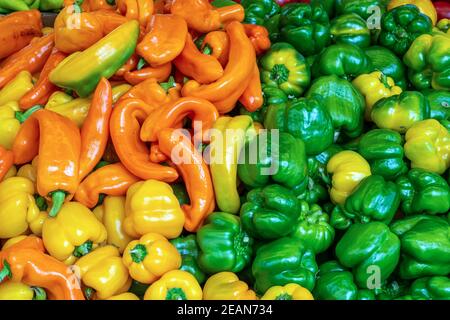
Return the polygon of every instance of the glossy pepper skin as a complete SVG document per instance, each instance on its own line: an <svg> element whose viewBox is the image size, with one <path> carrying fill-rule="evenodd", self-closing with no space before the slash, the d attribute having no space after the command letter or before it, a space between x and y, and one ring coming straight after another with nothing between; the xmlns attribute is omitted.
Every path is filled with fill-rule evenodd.
<svg viewBox="0 0 450 320"><path fill-rule="evenodd" d="M256 295L254 291L249 288L248 284L243 281L239 280L238 276L232 272L219 272L209 277L204 286L203 291L203 300L257 300Z"/></svg>
<svg viewBox="0 0 450 320"><path fill-rule="evenodd" d="M255 52L258 56L264 53L268 50L269 50L271 46L271 42L269 37L269 33L267 29L265 27L257 25L249 24L244 24L244 26L247 35L251 41L255 50Z"/></svg>
<svg viewBox="0 0 450 320"><path fill-rule="evenodd" d="M203 284L206 280L206 276L204 272L200 268L198 264L199 247L196 240L196 236L192 234L185 236L181 236L175 239L170 240L171 244L177 249L181 256L182 260L180 270L186 271L190 273L195 277L199 284Z"/></svg>
<svg viewBox="0 0 450 320"><path fill-rule="evenodd" d="M0 106L0 146L9 150L11 149L15 138L20 129L20 121L16 118L15 113L21 110L20 109L17 102L10 102Z"/></svg>
<svg viewBox="0 0 450 320"><path fill-rule="evenodd" d="M430 114L430 106L423 94L417 91L404 91L399 95L395 95L378 101L373 107L371 113L371 117L373 121L379 128L395 130L400 133L404 133L415 123L429 118Z"/></svg>
<svg viewBox="0 0 450 320"><path fill-rule="evenodd" d="M27 71L22 71L2 89L0 91L0 105L9 104L7 103L17 102L33 88L32 75Z"/></svg>
<svg viewBox="0 0 450 320"><path fill-rule="evenodd" d="M414 281L410 288L410 293L413 299L436 300L450 300L450 281L448 277L444 276L435 276L429 277L420 278Z"/></svg>
<svg viewBox="0 0 450 320"><path fill-rule="evenodd" d="M387 8L388 10L392 10L397 7L402 6L406 4L410 4L414 5L419 8L420 11L431 19L433 25L435 25L437 20L437 15L436 10L431 0L391 0L388 5Z"/></svg>
<svg viewBox="0 0 450 320"><path fill-rule="evenodd" d="M401 136L398 132L388 129L373 129L363 135L359 142L357 151L370 163L371 171L374 175L379 175L388 180L393 180L407 172L408 168L404 160L404 156L403 141Z"/></svg>
<svg viewBox="0 0 450 320"><path fill-rule="evenodd" d="M35 287L31 287L25 284L20 282L6 281L0 285L0 300L46 300L46 295L45 291L41 288Z"/></svg>
<svg viewBox="0 0 450 320"><path fill-rule="evenodd" d="M291 283L295 283L309 290L313 289L315 282L315 275L318 269L315 259L314 253L308 249L300 242L296 239L288 237L284 237L263 245L256 250L256 255L253 261L252 268L252 273L255 278L255 290L260 293L265 292L271 287L277 285L285 285Z"/></svg>
<svg viewBox="0 0 450 320"><path fill-rule="evenodd" d="M173 245L163 236L157 233L147 233L138 240L134 240L129 243L126 248L123 255L123 262L128 269L131 277L139 282L148 284L152 283L169 271L178 269L181 265L181 256Z"/></svg>
<svg viewBox="0 0 450 320"><path fill-rule="evenodd" d="M315 300L311 292L305 288L295 283L291 283L283 286L274 286L268 289L261 298L261 300Z"/></svg>
<svg viewBox="0 0 450 320"><path fill-rule="evenodd" d="M450 38L445 35L435 34L437 35L424 34L417 38L412 44L409 49L405 54L403 58L404 63L409 69L408 73L409 79L413 85L417 90L421 90L431 88L438 90L449 90L450 86L450 76L448 72L450 65L448 58L448 49L450 45Z"/></svg>
<svg viewBox="0 0 450 320"><path fill-rule="evenodd" d="M50 81L58 86L75 91L81 97L85 97L94 91L97 85L102 77L108 78L114 75L117 70L130 58L134 51L139 33L139 23L133 20L123 24L90 47L82 52L77 52L72 54L61 62L49 75ZM122 41L125 34L127 41ZM109 53L104 55L105 50Z"/></svg>
<svg viewBox="0 0 450 320"><path fill-rule="evenodd" d="M448 107L450 106L450 92L443 90L433 90L429 90L423 91L423 93L427 99L430 105L430 117L437 120L446 120L450 119L450 111Z"/></svg>
<svg viewBox="0 0 450 320"><path fill-rule="evenodd" d="M180 270L172 270L163 275L160 279L153 283L146 291L144 296L144 300L202 300L202 289L193 275L188 272Z"/></svg>
<svg viewBox="0 0 450 320"><path fill-rule="evenodd" d="M403 279L413 279L426 276L446 276L450 271L450 256L449 252L450 246L450 241L448 237L449 222L444 218L436 217L425 215L416 215L398 220L390 225L391 231L400 238L402 251L402 257L399 267L399 276Z"/></svg>
<svg viewBox="0 0 450 320"><path fill-rule="evenodd" d="M356 13L349 13L338 16L333 21L332 19L330 27L331 38L333 43L343 43L355 45L361 48L365 48L369 46L371 41L371 36L370 31L367 26L367 22Z"/></svg>
<svg viewBox="0 0 450 320"><path fill-rule="evenodd" d="M149 23L152 14L154 10L154 5L153 1L147 0L117 0L117 8L120 13L130 19L138 20L141 26L145 26Z"/></svg>
<svg viewBox="0 0 450 320"><path fill-rule="evenodd" d="M362 18L366 20L375 12L369 9L374 6L380 7L381 13L385 13L386 9L387 0L362 0L364 1L358 0L335 0L335 6L336 14L337 16L341 15L345 13L355 13L362 17Z"/></svg>
<svg viewBox="0 0 450 320"><path fill-rule="evenodd" d="M390 276L396 267L400 257L400 241L396 235L390 231L389 227L380 222L371 222L364 224L355 224L351 226L337 244L336 249L336 256L341 264L352 269L355 277L355 283L362 288L369 288L374 279L371 278L373 271L369 270L372 265L378 268L379 281L382 283Z"/></svg>
<svg viewBox="0 0 450 320"><path fill-rule="evenodd" d="M416 123L406 132L405 139L406 141L404 147L406 156L411 162L411 168L421 168L431 172L442 174L447 170L450 165L450 132L435 119L428 119Z"/></svg>
<svg viewBox="0 0 450 320"><path fill-rule="evenodd" d="M292 191L279 185L269 185L263 188L257 188L250 191L247 195L247 202L242 205L240 215L243 228L253 237L260 239L276 239L287 235L292 232L300 213L299 207L300 203Z"/></svg>
<svg viewBox="0 0 450 320"><path fill-rule="evenodd" d="M185 217L178 201L169 185L163 182L155 180L139 181L132 185L127 192L124 225L125 232L135 238L142 236L148 233L152 233L156 232L170 239L178 237L183 230L183 226L185 222Z"/></svg>
<svg viewBox="0 0 450 320"><path fill-rule="evenodd" d="M267 53L260 59L261 71L261 79L262 83L279 88L289 96L295 97L299 97L310 84L310 71L305 59L300 53L296 51L294 47L288 43L280 42L273 45Z"/></svg>
<svg viewBox="0 0 450 320"><path fill-rule="evenodd" d="M198 262L201 269L207 273L215 273L223 271L238 272L244 269L251 262L253 240L242 227L239 217L228 213L220 212L215 212L208 217L203 225L197 232L197 241L199 248Z"/></svg>
<svg viewBox="0 0 450 320"><path fill-rule="evenodd" d="M101 222L97 220L94 214L87 208L76 202L69 202L64 204L56 217L50 217L45 220L42 231L42 236L46 249L53 257L67 264L71 264L80 257L88 253L94 248L106 240L107 233L106 229Z"/></svg>
<svg viewBox="0 0 450 320"><path fill-rule="evenodd" d="M244 0L240 3L245 9L245 22L251 24L255 24L263 26L269 18L275 15L280 12L280 7L275 1L269 0Z"/></svg>
<svg viewBox="0 0 450 320"><path fill-rule="evenodd" d="M407 215L423 213L435 215L434 214L447 213L450 208L450 189L446 180L437 174L422 169L416 168L410 170L406 175L399 177L396 181L400 191L402 202L402 212Z"/></svg>
<svg viewBox="0 0 450 320"><path fill-rule="evenodd" d="M255 60L253 71L250 77L249 82L246 88L239 99L239 102L249 111L255 111L261 108L263 104L263 98L262 87L260 79L260 71L258 65Z"/></svg>
<svg viewBox="0 0 450 320"><path fill-rule="evenodd" d="M81 279L86 286L94 291L95 297L99 299L106 299L118 294L120 294L127 291L131 283L127 268L124 264L117 248L111 245L96 248L95 250L79 259L74 265L79 268Z"/></svg>
<svg viewBox="0 0 450 320"><path fill-rule="evenodd" d="M212 31L205 35L199 49L205 54L211 51L209 54L216 58L220 63L224 68L228 62L229 54L229 48L230 44L228 34L224 31ZM260 36L260 32L256 32L256 36ZM199 38L195 41L197 41L202 38ZM246 30L247 34L250 32ZM247 29L246 25L243 26Z"/></svg>
<svg viewBox="0 0 450 320"><path fill-rule="evenodd" d="M165 81L169 78L172 70L172 64L173 63L169 62L156 67L147 66L140 69L129 71L124 73L124 78L129 84L136 85L150 78L153 78L160 82Z"/></svg>

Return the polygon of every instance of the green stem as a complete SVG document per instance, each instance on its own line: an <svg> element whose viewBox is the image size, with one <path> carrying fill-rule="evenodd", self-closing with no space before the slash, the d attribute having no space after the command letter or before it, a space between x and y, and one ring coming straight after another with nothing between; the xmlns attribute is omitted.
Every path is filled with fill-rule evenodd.
<svg viewBox="0 0 450 320"><path fill-rule="evenodd" d="M212 51L212 48L207 44L206 44L202 51L203 54L207 55L211 55Z"/></svg>
<svg viewBox="0 0 450 320"><path fill-rule="evenodd" d="M292 296L286 293L284 293L279 295L274 299L277 300L292 300Z"/></svg>
<svg viewBox="0 0 450 320"><path fill-rule="evenodd" d="M289 70L285 65L281 64L276 64L272 69L270 75L270 79L274 81L279 85L280 85L287 81L288 80L290 71Z"/></svg>
<svg viewBox="0 0 450 320"><path fill-rule="evenodd" d="M383 73L381 73L380 80L380 81L386 88L391 89L391 87L388 82L387 76Z"/></svg>
<svg viewBox="0 0 450 320"><path fill-rule="evenodd" d="M116 1L114 0L106 0L108 4L113 6L114 5L116 4Z"/></svg>
<svg viewBox="0 0 450 320"><path fill-rule="evenodd" d="M75 250L73 251L73 255L78 258L79 258L91 252L93 247L93 242L89 240L79 246L75 247Z"/></svg>
<svg viewBox="0 0 450 320"><path fill-rule="evenodd" d="M46 211L48 208L48 206L46 202L45 198L37 194L34 195L34 196L36 204L38 207L40 211Z"/></svg>
<svg viewBox="0 0 450 320"><path fill-rule="evenodd" d="M3 266L4 265L2 270L0 270L0 283L4 281L5 278L11 278L12 276L11 267L10 269L10 265L5 259L3 262Z"/></svg>
<svg viewBox="0 0 450 320"><path fill-rule="evenodd" d="M137 70L141 70L143 67L147 65L147 61L146 63L145 59L141 58L140 59L138 62L137 66Z"/></svg>
<svg viewBox="0 0 450 320"><path fill-rule="evenodd" d="M181 288L171 288L167 291L166 300L187 300L187 298L184 292Z"/></svg>
<svg viewBox="0 0 450 320"><path fill-rule="evenodd" d="M95 292L93 288L87 287L84 290L84 294L87 300L91 300Z"/></svg>
<svg viewBox="0 0 450 320"><path fill-rule="evenodd" d="M50 195L52 199L52 207L49 213L50 218L51 217L55 217L58 214L61 209L61 208L64 203L66 196L66 192L61 190L59 190L52 192Z"/></svg>
<svg viewBox="0 0 450 320"><path fill-rule="evenodd" d="M21 124L25 122L33 113L41 109L43 109L43 106L41 105L36 105L31 108L27 110L24 112L16 111L15 113L15 117Z"/></svg>
<svg viewBox="0 0 450 320"><path fill-rule="evenodd" d="M85 0L75 0L74 5L73 4L75 13L80 13L82 12L82 8L81 7L84 1Z"/></svg>
<svg viewBox="0 0 450 320"><path fill-rule="evenodd" d="M162 87L167 93L169 89L172 88L176 86L176 84L175 80L173 76L170 76L170 77L167 82L163 83L160 84L161 88Z"/></svg>
<svg viewBox="0 0 450 320"><path fill-rule="evenodd" d="M141 263L144 260L148 253L146 248L145 245L141 244L137 244L131 251L130 249L130 254L133 262L137 263Z"/></svg>
<svg viewBox="0 0 450 320"><path fill-rule="evenodd" d="M47 299L47 295L46 292L43 288L39 287L31 287L34 292L34 295L33 300L45 300Z"/></svg>
<svg viewBox="0 0 450 320"><path fill-rule="evenodd" d="M106 161L102 160L104 161L100 161L94 168L93 171L95 171L101 168L110 164L110 162Z"/></svg>

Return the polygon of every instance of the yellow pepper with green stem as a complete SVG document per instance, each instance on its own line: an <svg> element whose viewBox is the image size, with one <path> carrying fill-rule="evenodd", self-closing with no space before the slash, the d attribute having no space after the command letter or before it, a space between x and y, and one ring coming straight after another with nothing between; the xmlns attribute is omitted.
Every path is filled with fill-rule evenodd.
<svg viewBox="0 0 450 320"><path fill-rule="evenodd" d="M163 275L161 278L149 286L144 295L144 300L202 300L202 289L194 276L190 272L179 270L172 270Z"/></svg>
<svg viewBox="0 0 450 320"><path fill-rule="evenodd" d="M22 71L1 90L0 91L0 106L10 102L18 102L27 92L33 88L32 75L27 71Z"/></svg>
<svg viewBox="0 0 450 320"><path fill-rule="evenodd" d="M313 296L309 290L295 283L291 283L284 286L274 286L268 289L265 293L261 298L261 300L314 300Z"/></svg>
<svg viewBox="0 0 450 320"><path fill-rule="evenodd" d="M249 287L245 282L241 281L235 273L231 272L221 272L213 275L207 280L204 286L203 291L203 300L256 300L257 298L255 292L249 288Z"/></svg>
<svg viewBox="0 0 450 320"><path fill-rule="evenodd" d="M31 287L25 284L20 282L6 281L0 285L0 300L46 300L46 293L44 289L37 287Z"/></svg>

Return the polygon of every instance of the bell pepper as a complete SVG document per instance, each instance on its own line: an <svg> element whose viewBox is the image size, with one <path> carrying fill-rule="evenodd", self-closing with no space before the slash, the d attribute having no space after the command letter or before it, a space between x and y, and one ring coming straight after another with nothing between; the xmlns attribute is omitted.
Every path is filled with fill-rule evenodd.
<svg viewBox="0 0 450 320"><path fill-rule="evenodd" d="M449 224L447 219L425 215L415 215L398 220L391 224L391 231L400 238L402 250L402 258L399 265L398 275L403 279L415 279L419 277L430 276L447 276L450 272L450 241L448 235Z"/></svg>
<svg viewBox="0 0 450 320"><path fill-rule="evenodd" d="M39 287L31 287L25 284L20 282L6 281L0 285L0 300L46 300L46 291Z"/></svg>
<svg viewBox="0 0 450 320"><path fill-rule="evenodd" d="M371 171L374 175L379 175L388 180L393 180L407 172L408 168L404 160L403 140L400 134L395 131L387 129L373 129L363 135L359 142L357 151L370 163Z"/></svg>
<svg viewBox="0 0 450 320"><path fill-rule="evenodd" d="M124 253L123 252L128 244L133 239L125 233L123 224L125 216L125 197L117 196L108 196L104 198L103 203L95 208L93 212L97 217L102 222L105 227L107 232L107 236L106 243L110 245L117 247L120 253Z"/></svg>
<svg viewBox="0 0 450 320"><path fill-rule="evenodd" d="M202 300L202 289L193 275L188 272L180 270L173 270L168 272L150 286L145 293L144 300Z"/></svg>
<svg viewBox="0 0 450 320"><path fill-rule="evenodd" d="M449 18L444 18L440 20L439 20L435 27L433 28L433 32L431 33L437 33L441 32L445 34L450 35L450 31L449 33L450 27L450 22ZM448 13L448 14L450 18L450 5Z"/></svg>
<svg viewBox="0 0 450 320"><path fill-rule="evenodd" d="M129 292L125 292L125 293L120 294L110 297L107 299L105 300L140 300L140 298L136 295L133 293Z"/></svg>
<svg viewBox="0 0 450 320"><path fill-rule="evenodd" d="M99 248L84 256L75 263L75 266L78 267L81 279L86 287L85 292L88 298L92 298L94 294L97 299L106 299L118 294L126 292L130 286L131 282L127 268L124 264L117 248L111 245L107 245Z"/></svg>
<svg viewBox="0 0 450 320"><path fill-rule="evenodd" d="M407 175L402 176L397 179L396 182L399 188L402 201L402 212L407 215L423 213L432 214L442 214L447 212L450 208L450 188L446 180L442 177L435 173L417 168L409 171Z"/></svg>
<svg viewBox="0 0 450 320"><path fill-rule="evenodd" d="M450 102L450 92L443 90L434 90L430 89L430 90L423 91L423 93L427 99L430 105L430 117L437 120L446 120L450 119L450 108L449 110Z"/></svg>
<svg viewBox="0 0 450 320"><path fill-rule="evenodd" d="M353 274L340 265L337 261L333 260L324 263L320 265L315 287L313 293L314 297L319 300L375 300L375 296L373 290L364 289L360 289L355 283Z"/></svg>
<svg viewBox="0 0 450 320"><path fill-rule="evenodd" d="M396 95L379 100L372 108L371 115L372 120L379 128L395 130L400 133L404 133L417 122L428 119L430 115L430 107L428 102L424 95L417 91L403 91L400 95Z"/></svg>
<svg viewBox="0 0 450 320"><path fill-rule="evenodd" d="M257 25L249 24L244 24L244 27L247 35L251 41L255 50L256 55L260 55L264 53L268 50L269 50L271 46L271 42L269 37L269 33L267 29L265 27Z"/></svg>
<svg viewBox="0 0 450 320"><path fill-rule="evenodd" d="M173 63L169 62L156 67L149 67L151 66L144 67L140 69L127 72L124 74L124 78L129 84L136 85L145 80L152 78L156 79L156 81L161 82L166 81L169 77L171 73L172 69L172 64Z"/></svg>
<svg viewBox="0 0 450 320"><path fill-rule="evenodd" d="M229 38L226 32L222 31L213 31L206 34L204 38L199 38L194 42L198 45L199 41L201 42L199 48L201 52L205 54L209 54L217 59L221 64L224 68L227 65L229 56L229 48L230 44L229 42ZM260 38L255 38L254 42L255 41L261 41L261 46L264 46ZM247 34L249 33L248 28L244 25ZM258 32L256 36L262 36ZM260 31L261 33L264 31ZM251 40L254 38L250 38Z"/></svg>
<svg viewBox="0 0 450 320"><path fill-rule="evenodd" d="M425 34L418 37L412 44L409 49L405 54L403 58L405 65L409 68L408 75L411 82L416 89L421 90L429 88L449 90L450 86L450 76L447 71L450 67L450 63L447 58L448 47L450 46L450 37L438 34L434 35Z"/></svg>
<svg viewBox="0 0 450 320"><path fill-rule="evenodd" d="M433 277L426 277L415 280L411 285L410 289L410 293L413 299L417 300L421 299L430 300L450 300L450 279L445 276L435 276Z"/></svg>
<svg viewBox="0 0 450 320"><path fill-rule="evenodd" d="M191 234L187 236L181 236L175 239L170 240L173 246L177 249L181 256L182 260L180 270L186 271L190 273L195 277L199 284L203 284L206 280L206 276L204 272L200 268L198 264L199 247L198 247L195 235Z"/></svg>
<svg viewBox="0 0 450 320"><path fill-rule="evenodd" d="M150 233L157 232L170 239L178 237L183 230L183 226L185 222L185 216L172 190L169 185L163 182L155 180L148 180L135 183L128 189L127 193L124 224L124 229L126 233L135 238Z"/></svg>
<svg viewBox="0 0 450 320"><path fill-rule="evenodd" d="M15 138L20 129L20 121L15 117L16 112L20 112L20 110L17 102L11 102L0 106L0 146L7 149L11 149Z"/></svg>
<svg viewBox="0 0 450 320"><path fill-rule="evenodd" d="M12 11L22 11L29 10L30 8L29 4L32 4L32 2L30 3L25 2L27 1L21 0L7 0L9 1L2 0L4 1L0 1L0 8L4 9L2 10L8 10L5 12Z"/></svg>
<svg viewBox="0 0 450 320"><path fill-rule="evenodd" d="M90 47L82 52L76 52L65 59L50 73L49 77L50 81L58 86L75 91L81 97L86 97L93 91L102 77L108 78L114 75L117 70L130 58L134 51L139 33L139 24L133 20L123 24ZM125 34L127 41L122 41ZM105 49L109 54L104 54Z"/></svg>
<svg viewBox="0 0 450 320"><path fill-rule="evenodd" d="M176 249L163 235L156 233L147 233L138 240L134 240L129 243L126 248L123 255L123 263L128 268L131 278L142 283L150 284L154 282L167 272L178 269L181 265L181 256Z"/></svg>
<svg viewBox="0 0 450 320"><path fill-rule="evenodd" d="M245 142L252 138L255 134L252 119L248 116L243 115L232 117L221 117L214 123L213 130L211 134L210 153L210 167L217 204L220 210L231 213L238 213L241 205L239 196L236 185L237 171L238 163L240 152Z"/></svg>
<svg viewBox="0 0 450 320"><path fill-rule="evenodd" d="M238 272L244 269L251 261L253 240L242 227L239 217L232 214L221 212L215 212L208 217L203 225L197 232L197 241L199 248L198 265L205 273L215 273L225 271Z"/></svg>
<svg viewBox="0 0 450 320"><path fill-rule="evenodd" d="M371 175L370 167L366 160L360 155L354 151L346 150L347 151L342 151L336 154L328 161L327 170L332 176L332 187L330 191L330 197L333 202L339 204L343 204L347 198L353 191L360 181L366 177Z"/></svg>
<svg viewBox="0 0 450 320"><path fill-rule="evenodd" d="M80 284L78 279L71 269L56 259L44 253L45 249L41 239L33 236L28 236L13 244L7 247L5 245L0 252L0 284L8 277L12 282L21 282L27 285L35 287L39 287L45 290L50 300L84 300L83 294L80 288Z"/></svg>
<svg viewBox="0 0 450 320"><path fill-rule="evenodd" d="M411 161L411 168L421 168L431 172L442 174L450 167L450 132L435 119L428 119L416 123L407 130L405 137L406 141L404 147L406 157Z"/></svg>
<svg viewBox="0 0 450 320"><path fill-rule="evenodd" d="M346 80L342 79L335 75L328 76L321 77L314 82L306 94L307 99L308 98L312 97L315 93L323 97L322 104L329 113L331 117L335 130L340 130L350 137L356 137L360 135L362 130L364 109L364 98L354 86Z"/></svg>
<svg viewBox="0 0 450 320"><path fill-rule="evenodd" d="M303 243L294 238L284 237L263 245L257 249L256 254L252 266L252 273L255 278L255 290L260 293L266 292L271 287L277 285L283 286L290 283L295 283L309 290L313 289L315 282L315 275L318 269L313 252L305 247Z"/></svg>
<svg viewBox="0 0 450 320"><path fill-rule="evenodd" d="M64 4L64 0L40 0L39 5L39 9L42 11L54 11L63 8Z"/></svg>
<svg viewBox="0 0 450 320"><path fill-rule="evenodd" d="M379 71L375 71L368 74L363 74L354 79L352 83L360 92L365 98L366 104L365 112L365 116L366 120L371 120L370 117L371 111L374 104L383 98L389 97L394 95L398 95L403 91L400 87L395 85L395 83L393 79L385 75Z"/></svg>
<svg viewBox="0 0 450 320"><path fill-rule="evenodd" d="M36 184L37 176L38 156L36 156L32 161L31 163L21 166L17 172L16 176L18 177L22 177L26 178Z"/></svg>
<svg viewBox="0 0 450 320"><path fill-rule="evenodd" d="M46 248L50 255L67 264L71 264L106 240L107 234L106 229L101 222L97 220L94 214L89 209L77 202L69 202L64 204L56 217L50 217L45 220L42 231L42 238Z"/></svg>
<svg viewBox="0 0 450 320"><path fill-rule="evenodd" d="M371 40L371 36L370 31L365 20L355 13L347 13L337 17L331 21L330 29L331 37L333 43L342 43L355 45L361 48L369 47Z"/></svg>
<svg viewBox="0 0 450 320"><path fill-rule="evenodd" d="M117 9L120 13L126 17L131 20L137 20L143 27L147 26L151 19L154 9L154 1L150 0L117 0L116 5L117 3Z"/></svg>
<svg viewBox="0 0 450 320"><path fill-rule="evenodd" d="M314 298L310 291L303 287L299 285L294 283L290 283L283 286L274 286L268 289L261 298L261 300L314 300Z"/></svg>
<svg viewBox="0 0 450 320"><path fill-rule="evenodd" d="M244 22L251 24L255 24L263 26L269 18L279 13L280 11L280 7L275 1L271 0L242 0L241 3L245 10L245 17Z"/></svg>
<svg viewBox="0 0 450 320"><path fill-rule="evenodd" d="M375 6L380 9L380 13L383 14L386 10L386 5L388 0L362 0L364 1L358 0L336 0L335 3L336 17L346 13L355 13L362 17L362 18L366 20L375 12L370 9Z"/></svg>
<svg viewBox="0 0 450 320"><path fill-rule="evenodd" d="M437 20L437 15L436 10L431 0L391 0L388 5L387 8L389 11L394 9L394 8L408 4L410 4L414 5L419 8L420 12L421 12L426 15L431 19L432 23L432 25L435 25Z"/></svg>
<svg viewBox="0 0 450 320"><path fill-rule="evenodd" d="M256 295L254 291L250 289L248 285L243 281L239 280L238 276L231 272L219 272L209 277L204 286L203 291L203 300L257 300Z"/></svg>
<svg viewBox="0 0 450 320"><path fill-rule="evenodd" d="M300 214L298 219L295 223L293 232L289 236L302 242L303 245L317 254L324 252L330 247L333 242L335 235L334 228L330 225L328 214L322 210L320 206L316 204L310 205L306 201L301 201L299 206L300 208Z"/></svg>

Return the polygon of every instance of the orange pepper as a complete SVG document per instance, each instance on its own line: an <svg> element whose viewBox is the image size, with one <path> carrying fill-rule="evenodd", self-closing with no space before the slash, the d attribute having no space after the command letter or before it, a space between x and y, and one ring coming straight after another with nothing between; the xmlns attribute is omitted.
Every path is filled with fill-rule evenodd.
<svg viewBox="0 0 450 320"><path fill-rule="evenodd" d="M219 13L221 24L224 25L228 24L229 22L236 21L241 22L244 20L245 16L245 11L242 5L238 4L234 5L228 6L226 6L219 8L215 8Z"/></svg>
<svg viewBox="0 0 450 320"><path fill-rule="evenodd" d="M137 85L132 88L120 98L120 100L133 99L139 99L150 105L160 105L171 102L171 101L180 97L181 86L173 82L164 83L160 85L153 77L149 79L144 81Z"/></svg>
<svg viewBox="0 0 450 320"><path fill-rule="evenodd" d="M37 190L40 195L48 199L52 199L53 205L49 213L50 217L56 215L65 200L70 200L77 189L79 182L79 163L81 143L80 133L75 123L69 119L49 110L42 109L32 113L22 125L14 141L13 146L14 160L15 164L24 164L32 161L35 156L39 154L37 172Z"/></svg>
<svg viewBox="0 0 450 320"><path fill-rule="evenodd" d="M30 44L6 59L0 64L0 89L4 87L9 81L16 77L18 73L25 70L30 72L32 74L40 71L43 67L48 58L51 53L54 46L54 36L52 33L42 37L33 39Z"/></svg>
<svg viewBox="0 0 450 320"><path fill-rule="evenodd" d="M260 79L260 74L258 66L256 62L255 62L252 76L248 85L242 95L239 99L240 103L244 106L247 111L252 112L257 110L262 107L263 103L263 96L261 84Z"/></svg>
<svg viewBox="0 0 450 320"><path fill-rule="evenodd" d="M14 160L13 152L10 151L5 149L4 147L0 146L0 181L2 181L5 176L8 172L11 167L12 167Z"/></svg>
<svg viewBox="0 0 450 320"><path fill-rule="evenodd" d="M90 5L89 0L83 0L81 4L81 9L85 12L91 11L90 10ZM64 0L64 7L66 8L74 5L76 0ZM71 10L75 10L73 8L73 6Z"/></svg>
<svg viewBox="0 0 450 320"><path fill-rule="evenodd" d="M68 266L45 253L43 242L40 238L30 236L0 251L0 283L8 278L16 282L22 282L30 286L34 286L44 288L51 300L84 300L84 296L80 287L79 281L75 275Z"/></svg>
<svg viewBox="0 0 450 320"><path fill-rule="evenodd" d="M141 180L132 174L120 163L116 163L101 167L90 174L81 182L75 195L75 200L89 208L92 208L96 206L99 200L99 196L102 194L113 196L122 196L126 195L128 188L132 185Z"/></svg>
<svg viewBox="0 0 450 320"><path fill-rule="evenodd" d="M137 55L135 54L133 54L127 61L115 74L112 79L113 80L120 80L124 78L125 73L129 72L133 70L137 67L139 59Z"/></svg>
<svg viewBox="0 0 450 320"><path fill-rule="evenodd" d="M186 37L188 30L186 22L183 18L175 15L167 14L157 14L152 16L147 28L147 33L141 42L137 46L136 52L148 62L153 67L161 65L171 61L181 53L185 45Z"/></svg>
<svg viewBox="0 0 450 320"><path fill-rule="evenodd" d="M107 35L108 34L121 25L129 21L129 19L113 11L109 10L97 10L99 11L94 11L90 13L93 16L101 23L102 27L103 35Z"/></svg>
<svg viewBox="0 0 450 320"><path fill-rule="evenodd" d="M223 67L227 66L229 54L229 39L227 33L223 31L212 31L206 35L201 46L202 52L205 53L211 50L211 56L216 57Z"/></svg>
<svg viewBox="0 0 450 320"><path fill-rule="evenodd" d="M113 10L115 9L113 5L109 4L109 1L105 0L85 0L85 2L87 1L89 5L89 9L90 11L107 10Z"/></svg>
<svg viewBox="0 0 450 320"><path fill-rule="evenodd" d="M45 64L39 76L39 78L34 88L28 92L19 100L19 104L22 110L26 110L36 105L45 105L50 97L54 92L58 90L57 86L51 83L48 76L56 67L67 55L63 53L54 48L52 53Z"/></svg>
<svg viewBox="0 0 450 320"><path fill-rule="evenodd" d="M256 57L255 52L250 40L249 40L241 23L237 22L232 22L227 25L226 30L230 40L230 48L229 61L224 71L224 75L214 83L204 85L200 85L197 81L193 80L188 81L184 86L182 90L182 95L203 98L214 103L221 114L230 111L246 88L249 80L253 74ZM225 107L215 103L223 100L227 100Z"/></svg>
<svg viewBox="0 0 450 320"><path fill-rule="evenodd" d="M250 83L251 77L249 77L241 84L243 89L234 91L226 98L219 101L215 101L214 104L221 114L224 114L230 112L235 106L238 100L241 98L245 91L248 87Z"/></svg>
<svg viewBox="0 0 450 320"><path fill-rule="evenodd" d="M189 28L201 33L206 33L212 31L217 30L221 28L221 24L220 15L218 11L210 4L208 0L173 0L171 7L171 13L181 17L186 21Z"/></svg>
<svg viewBox="0 0 450 320"><path fill-rule="evenodd" d="M206 83L210 83L222 77L224 72L221 63L214 57L200 52L193 41L191 35L187 32L186 39L186 43L184 48L180 55L173 60L174 64L180 72L202 84Z"/></svg>
<svg viewBox="0 0 450 320"><path fill-rule="evenodd" d="M129 71L131 72L125 72L124 77L125 80L132 85L135 85L150 78L153 78L160 82L166 81L170 75L172 70L172 64L169 62L156 67L145 67L139 70Z"/></svg>
<svg viewBox="0 0 450 320"><path fill-rule="evenodd" d="M0 34L0 59L7 57L28 45L34 37L39 37L43 35L41 31L42 27L41 13L37 10L25 11L15 12L0 18L0 30L3 30Z"/></svg>
<svg viewBox="0 0 450 320"><path fill-rule="evenodd" d="M106 148L109 137L109 123L112 111L112 89L110 83L106 78L102 78L99 83L94 93L89 111L81 129L81 150L79 164L79 180L81 180L91 172L100 160L103 155Z"/></svg>
<svg viewBox="0 0 450 320"><path fill-rule="evenodd" d="M256 53L258 55L260 55L267 51L271 46L271 43L268 30L264 27L259 25L248 24L244 24L244 28L246 32L246 33L253 45Z"/></svg>
<svg viewBox="0 0 450 320"><path fill-rule="evenodd" d="M153 0L117 0L117 7L119 12L124 15L129 19L138 20L141 26L147 26L153 13L154 7Z"/></svg>
<svg viewBox="0 0 450 320"><path fill-rule="evenodd" d="M215 205L215 201L212 181L209 169L202 156L195 148L190 139L176 129L170 128L161 130L158 135L159 147L162 152L173 162L179 171L185 183L190 200L190 204L182 206L186 218L184 228L190 232L196 232L208 215L214 211Z"/></svg>
<svg viewBox="0 0 450 320"><path fill-rule="evenodd" d="M150 153L146 144L140 140L140 126L154 109L156 107L148 105L141 100L137 99L127 99L121 101L114 107L110 122L110 133L116 152L122 163L131 173L144 180L153 179L168 182L173 182L178 178L178 174L175 169L157 164L151 162L149 158Z"/></svg>

